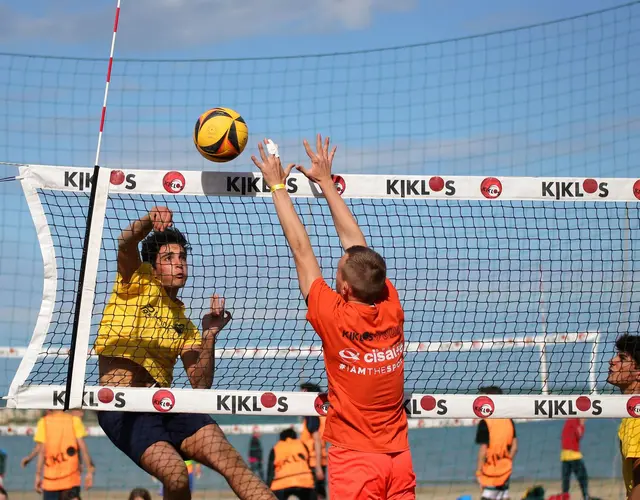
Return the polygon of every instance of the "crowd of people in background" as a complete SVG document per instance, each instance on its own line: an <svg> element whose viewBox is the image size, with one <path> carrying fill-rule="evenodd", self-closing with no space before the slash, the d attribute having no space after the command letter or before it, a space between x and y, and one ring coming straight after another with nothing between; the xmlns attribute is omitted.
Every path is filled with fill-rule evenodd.
<svg viewBox="0 0 640 500"><path fill-rule="evenodd" d="M68 411L48 410L38 422L34 436L35 445L32 451L21 460L21 467L27 467L35 458L37 462L33 488L43 495L44 500L79 500L81 488L88 489L92 487L95 467L84 438L88 435L82 420L83 412L78 410ZM250 440L247 457L250 469L267 483L278 499L286 499L293 495L300 500L327 499L326 483L327 473L327 444L323 438L326 417L304 417L300 436L292 427L282 431L276 444L270 451L265 471L261 436L257 426ZM476 435L478 450L476 476L483 500L501 500L509 498L509 485L518 448L516 428L511 419L482 419L478 425ZM585 419L566 419L561 433L560 460L562 493L550 496L547 500L569 500L570 481L574 475L581 490L583 500L596 500L589 492L589 479L581 449L581 442L585 433ZM624 335L616 343L617 352L610 362L608 382L621 389L623 394L640 394L640 337ZM628 500L636 500L640 494L640 419L626 418L620 423L619 434L624 479ZM9 496L3 484L7 462L6 453L0 449L0 500L7 500ZM189 475L189 487L193 491L201 472L200 464L190 461L185 462ZM130 492L129 500L151 500L151 493L143 488L136 488ZM539 487L529 490L524 498L544 498L544 490ZM502 394L502 390L496 386L480 388L482 394ZM301 385L303 391L322 392L318 385L308 382Z"/></svg>

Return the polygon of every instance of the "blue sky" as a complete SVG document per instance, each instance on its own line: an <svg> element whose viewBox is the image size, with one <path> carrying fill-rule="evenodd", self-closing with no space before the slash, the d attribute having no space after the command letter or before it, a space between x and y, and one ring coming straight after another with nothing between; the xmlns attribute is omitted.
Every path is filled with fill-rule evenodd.
<svg viewBox="0 0 640 500"><path fill-rule="evenodd" d="M620 5L621 1L597 0L568 1L374 0L244 0L123 0L101 164L109 167L252 170L248 152L223 167L206 162L194 150L189 134L199 113L221 104L241 111L250 128L250 150L265 135L275 138L290 161L304 161L300 140L319 131L331 135L340 147L335 167L338 172L461 175L602 176L636 176L640 154L640 4L580 19L503 33L497 32ZM0 161L93 165L115 2L65 0L32 2L3 1L0 5L0 72ZM0 313L0 344L26 345L40 299L42 264L27 208L18 183L0 183ZM273 59L269 57L365 50L426 43L412 48L320 57ZM153 62L148 59L222 59L227 61ZM71 59L11 56L5 53L63 56ZM14 168L0 166L0 177L14 174Z"/></svg>
<svg viewBox="0 0 640 500"><path fill-rule="evenodd" d="M180 58L255 57L350 51L443 40L544 22L620 5L621 0L582 0L578 2L560 2L552 0L349 0L245 0L241 3L222 0L123 0L121 21L117 51L120 56L141 57ZM0 6L0 50L12 52L58 55L101 57L109 50L115 1L98 1L60 0L53 4L47 0L34 0L27 2L4 0Z"/></svg>

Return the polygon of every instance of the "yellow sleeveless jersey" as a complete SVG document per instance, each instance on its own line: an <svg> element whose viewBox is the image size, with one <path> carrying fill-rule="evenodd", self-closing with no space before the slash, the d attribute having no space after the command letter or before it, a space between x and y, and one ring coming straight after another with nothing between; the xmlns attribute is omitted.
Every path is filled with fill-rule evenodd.
<svg viewBox="0 0 640 500"><path fill-rule="evenodd" d="M198 347L201 338L197 328L185 315L185 309L183 303L170 299L161 284L154 276L152 266L148 263L143 263L133 275L128 283L123 282L121 275L117 274L112 294L105 307L94 348L98 355L129 359L141 366L163 387L170 386L176 361L181 352L192 345Z"/></svg>
<svg viewBox="0 0 640 500"><path fill-rule="evenodd" d="M620 449L622 460L622 470L627 494L630 494L633 487L633 464L634 460L640 458L640 419L632 418L623 418L619 427L618 434L620 442Z"/></svg>

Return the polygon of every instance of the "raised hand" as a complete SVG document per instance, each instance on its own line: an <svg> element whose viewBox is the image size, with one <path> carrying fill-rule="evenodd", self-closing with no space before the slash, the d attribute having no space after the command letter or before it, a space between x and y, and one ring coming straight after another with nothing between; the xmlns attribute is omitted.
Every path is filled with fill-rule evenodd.
<svg viewBox="0 0 640 500"><path fill-rule="evenodd" d="M265 152L263 143L259 143L258 147L260 155L262 161L260 161L254 156L250 157L256 166L262 173L265 183L271 187L285 183L286 179L295 165L291 164L285 169L283 169L279 156L275 154ZM270 148L276 147L273 151L277 151L277 147L269 139L264 139L264 145Z"/></svg>
<svg viewBox="0 0 640 500"><path fill-rule="evenodd" d="M216 334L225 327L228 322L232 319L231 313L225 310L225 299L215 294L211 297L210 304L210 310L203 318L203 331L214 329Z"/></svg>
<svg viewBox="0 0 640 500"><path fill-rule="evenodd" d="M331 182L331 171L332 163L337 147L335 146L329 152L330 142L329 136L323 140L321 134L317 134L316 141L316 152L314 153L306 138L303 142L307 154L311 161L311 167L308 171L305 167L299 165L295 168L312 181L320 184L325 181Z"/></svg>
<svg viewBox="0 0 640 500"><path fill-rule="evenodd" d="M149 215L151 221L153 226L153 230L156 231L161 232L173 225L173 216L172 212L169 208L161 206L155 206L150 210Z"/></svg>

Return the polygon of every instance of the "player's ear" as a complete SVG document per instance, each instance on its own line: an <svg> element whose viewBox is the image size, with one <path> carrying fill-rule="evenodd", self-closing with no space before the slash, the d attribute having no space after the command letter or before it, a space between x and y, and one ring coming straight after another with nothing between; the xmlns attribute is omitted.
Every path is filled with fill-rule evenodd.
<svg viewBox="0 0 640 500"><path fill-rule="evenodd" d="M339 292L345 301L349 299L350 296L352 296L352 289L348 282L347 281L343 279L342 283L341 284L341 289Z"/></svg>

